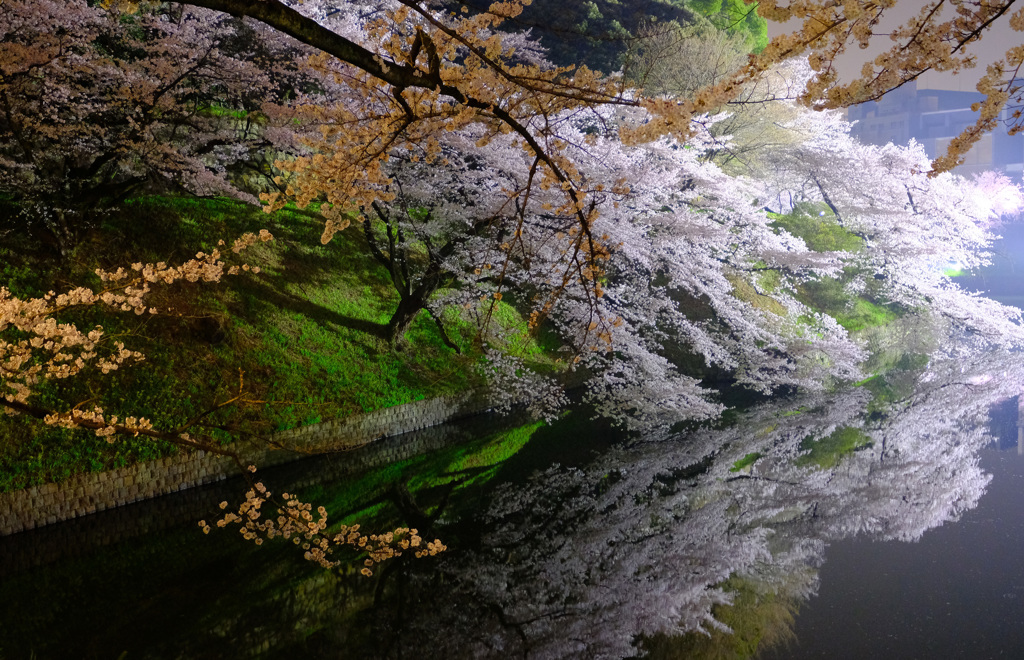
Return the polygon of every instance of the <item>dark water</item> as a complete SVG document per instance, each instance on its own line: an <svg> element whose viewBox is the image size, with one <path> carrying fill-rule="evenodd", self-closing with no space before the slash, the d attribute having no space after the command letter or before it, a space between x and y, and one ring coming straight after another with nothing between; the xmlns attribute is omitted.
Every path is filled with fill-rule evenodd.
<svg viewBox="0 0 1024 660"><path fill-rule="evenodd" d="M1019 356L991 353L964 364L932 360L926 367L910 359L905 369L849 391L777 401L753 408L723 428L626 440L580 413L549 426L488 418L435 437L432 451L385 469L346 475L352 455L326 457L262 475L270 488L290 491L379 530L417 519L426 538L441 537L450 549L435 558L393 560L365 579L357 556L339 570L327 572L304 561L294 547L273 541L258 547L225 529L202 536L194 521L214 516L220 499L239 500L240 485L230 483L0 540L0 658L321 658L630 657L646 651L660 658L744 657L785 636L794 612L796 640L773 657L995 657L1016 652L1019 638L1013 625L1024 601L1024 534L1019 520L1023 457L1016 450L1018 400L1024 381ZM699 627L712 636L683 634Z"/></svg>
<svg viewBox="0 0 1024 660"><path fill-rule="evenodd" d="M1017 454L1024 361L1018 353L973 353L940 342L932 356L894 355L894 370L859 387L774 401L749 408L719 427L626 439L581 411L548 426L521 419L483 418L395 442L424 448L387 467L373 468L375 451L329 456L259 474L270 490L295 492L330 511L332 521L361 522L368 532L415 524L426 539L441 538L449 549L434 558L392 560L361 576L362 556L341 554L342 568L327 572L303 560L301 549L276 541L256 546L231 529L200 534L198 519L214 520L221 500L237 504L247 486L232 482L0 539L0 658L624 658L646 654L656 658L746 657L791 658L987 658L1024 656L1024 471L1024 455Z"/></svg>
<svg viewBox="0 0 1024 660"><path fill-rule="evenodd" d="M801 606L794 630L795 641L762 654L764 658L952 658L975 659L1024 657L1024 590L1024 458L1013 448L1007 452L988 448L981 453L981 467L994 478L976 508L966 513L960 521L928 531L916 543L880 542L856 538L839 541L827 547L819 574L819 593Z"/></svg>
<svg viewBox="0 0 1024 660"><path fill-rule="evenodd" d="M1024 456L1018 450L1013 407L994 410L992 429L997 437L993 446L981 452L981 468L993 477L976 509L968 511L958 523L943 525L926 533L916 543L878 542L863 537L842 540L830 545L824 554L818 594L801 607L794 630L796 642L764 654L763 658L1021 658L1024 653L1024 540ZM1024 308L1024 222L1003 227L991 267L958 279L965 288L978 290L1003 303Z"/></svg>

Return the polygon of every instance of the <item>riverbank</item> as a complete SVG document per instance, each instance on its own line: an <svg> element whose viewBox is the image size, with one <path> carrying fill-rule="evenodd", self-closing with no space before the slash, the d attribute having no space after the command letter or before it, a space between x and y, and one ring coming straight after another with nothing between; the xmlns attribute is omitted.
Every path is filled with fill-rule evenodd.
<svg viewBox="0 0 1024 660"><path fill-rule="evenodd" d="M483 384L476 370L482 356L473 343L474 327L452 314L448 335L464 349L459 355L446 346L433 321L424 313L410 328L400 350L394 350L382 332L399 299L384 269L372 259L357 226L341 233L327 246L319 244L322 221L314 214L288 208L272 216L234 200L152 197L132 201L119 210L101 213L80 235L71 253L60 255L45 241L45 228L9 233L0 249L0 283L22 299L83 284L101 286L93 270L155 261L181 262L246 232L267 228L276 240L251 247L244 259L261 272L243 272L216 285L183 283L154 293L158 314L139 316L102 309L66 310L58 320L89 328L101 325L109 338L145 355L145 360L95 380L79 377L42 385L42 403L73 400L102 407L109 413L150 418L161 428L175 428L199 419L190 432L226 447L240 438L261 443L283 431L471 390ZM18 490L177 455L177 446L151 439L124 437L111 444L91 432L51 427L26 416L0 416L0 492ZM511 305L501 303L496 322L525 331L525 323ZM548 360L538 342L524 338L521 352L532 361ZM9 205L0 220L17 221L16 210Z"/></svg>
<svg viewBox="0 0 1024 660"><path fill-rule="evenodd" d="M242 450L242 466L233 458L204 452L184 453L105 471L77 475L63 482L46 484L0 494L0 537L76 518L116 507L220 481L242 474L245 465L268 467L285 464L316 454L351 451L381 440L432 427L485 412L488 408L487 397L466 393L419 401L351 416L340 420L311 425L274 434L267 445ZM382 460L396 459L408 451L397 444L390 452L382 452Z"/></svg>
<svg viewBox="0 0 1024 660"><path fill-rule="evenodd" d="M46 381L38 389L41 406L99 405L109 414L149 418L162 429L186 430L210 449L271 445L281 433L393 407L476 390L486 386L480 369L485 363L477 324L462 307L441 310L447 338L428 314L420 314L397 347L388 340L388 322L401 301L387 270L374 259L358 227L350 227L325 246L319 242L323 219L313 212L287 209L272 215L233 200L148 196L97 216L68 254L57 255L26 232L0 247L3 282L16 297L30 298L81 283L102 286L94 270L161 260L177 264L198 253L215 250L222 239L267 229L277 238L251 247L243 257L251 267L216 284L185 283L164 287L151 295L157 313L139 316L96 306L59 312L58 319L86 329L102 325L105 336L145 355L145 360L101 377ZM179 447L169 442L120 435L113 443L90 432L49 426L26 416L0 416L0 494L179 455ZM901 351L890 351L890 334L908 335L906 311L884 307L866 291L854 296L843 289L848 273L841 279L807 283L795 293L808 307L833 315L848 331L860 334L873 356L864 366L872 375L884 372L899 360ZM555 333L530 334L511 290L495 304L488 324L506 335L502 349L537 371L561 369ZM859 250L860 240L814 209L801 207L773 221L819 250ZM766 271L755 276L757 288L735 277L733 295L765 313L777 313L779 283ZM665 346L676 369L701 380L729 382L731 374L715 372L684 346ZM913 332L922 341L928 332Z"/></svg>

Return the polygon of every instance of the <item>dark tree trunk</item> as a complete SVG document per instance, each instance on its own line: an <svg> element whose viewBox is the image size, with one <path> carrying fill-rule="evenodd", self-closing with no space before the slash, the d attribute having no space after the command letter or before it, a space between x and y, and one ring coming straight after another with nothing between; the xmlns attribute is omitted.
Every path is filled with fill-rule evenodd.
<svg viewBox="0 0 1024 660"><path fill-rule="evenodd" d="M427 295L423 296L414 295L403 298L395 312L392 316L387 326L387 338L393 347L400 350L402 338L420 311L427 311L437 326L441 338L444 344L458 354L462 353L461 349L451 338L448 334L441 318L426 306L426 302L435 287L429 289Z"/></svg>
<svg viewBox="0 0 1024 660"><path fill-rule="evenodd" d="M445 279L444 261L455 248L456 242L449 242L438 252L434 251L428 238L423 240L428 252L429 263L419 278L414 278L410 271L409 246L403 229L379 203L373 202L372 206L384 225L386 242L378 238L368 217L364 215L363 224L364 233L372 256L387 269L391 280L401 299L386 328L386 337L395 349L400 349L402 338L420 311L427 309L437 326L443 343L457 353L461 353L460 349L449 337L440 318L426 307L429 300Z"/></svg>
<svg viewBox="0 0 1024 660"><path fill-rule="evenodd" d="M402 299L387 325L387 337L392 346L399 348L403 336L417 316L420 311L424 309L425 305L424 300L415 296L407 296Z"/></svg>

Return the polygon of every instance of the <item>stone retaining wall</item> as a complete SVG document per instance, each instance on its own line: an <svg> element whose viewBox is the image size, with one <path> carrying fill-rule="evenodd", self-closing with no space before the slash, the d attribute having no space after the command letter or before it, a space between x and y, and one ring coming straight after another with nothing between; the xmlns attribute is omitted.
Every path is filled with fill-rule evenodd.
<svg viewBox="0 0 1024 660"><path fill-rule="evenodd" d="M47 484L0 495L0 537L139 501L222 480L240 473L234 459L201 452L166 458L104 472L81 475L59 484ZM415 402L278 433L272 437L271 444L278 449L263 449L246 456L246 463L267 467L293 461L307 454L350 450L381 439L433 426L481 412L489 408L485 400L468 393Z"/></svg>
<svg viewBox="0 0 1024 660"><path fill-rule="evenodd" d="M159 531L195 523L221 514L218 503L225 500L236 502L246 488L237 477L178 492L175 497L156 498L130 506L111 508L101 514L68 520L64 524L41 527L28 534L13 534L0 539L0 584L5 576L20 573L33 567L91 554L95 549ZM489 416L456 424L439 425L416 432L372 442L352 451L323 454L260 471L260 478L275 492L293 492L314 484L332 482L347 476L390 465L424 454L469 442L493 430L495 425L508 426L510 419L495 420Z"/></svg>

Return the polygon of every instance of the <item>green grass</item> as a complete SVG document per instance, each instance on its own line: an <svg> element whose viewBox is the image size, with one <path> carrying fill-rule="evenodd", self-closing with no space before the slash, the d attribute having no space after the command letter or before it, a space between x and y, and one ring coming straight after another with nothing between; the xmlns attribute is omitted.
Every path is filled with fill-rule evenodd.
<svg viewBox="0 0 1024 660"><path fill-rule="evenodd" d="M804 282L796 287L795 297L810 308L829 315L848 331L853 332L887 324L898 318L900 312L884 305L869 290L860 295L850 293L845 287L861 274L856 267L848 267L839 278L821 278ZM823 252L836 251L855 253L863 251L864 240L840 225L824 204L799 203L791 213L784 215L769 213L774 229L783 230L803 239L810 249ZM786 316L786 309L771 295L780 287L780 276L775 270L765 269L755 274L758 290L749 282L738 276L730 277L735 296L759 309L781 316Z"/></svg>
<svg viewBox="0 0 1024 660"><path fill-rule="evenodd" d="M801 443L800 448L806 453L797 458L796 464L803 467L812 466L822 469L830 469L839 464L843 457L856 451L872 446L872 442L869 436L860 429L852 427L843 427L824 438L816 440L811 437L805 438Z"/></svg>
<svg viewBox="0 0 1024 660"><path fill-rule="evenodd" d="M852 305L848 305L841 311L836 312L835 317L840 324L850 332L855 332L862 329L886 325L897 318L897 314L889 309L863 298L857 298L852 301Z"/></svg>
<svg viewBox="0 0 1024 660"><path fill-rule="evenodd" d="M746 468L751 466L763 455L757 452L751 452L735 462L729 471L733 473L740 472Z"/></svg>
<svg viewBox="0 0 1024 660"><path fill-rule="evenodd" d="M868 328L886 325L899 317L902 311L882 304L869 293L859 295L853 295L845 289L847 283L857 274L851 269L838 279L823 278L806 282L797 287L797 298L811 308L831 316L848 331L855 332Z"/></svg>
<svg viewBox="0 0 1024 660"><path fill-rule="evenodd" d="M792 631L800 600L778 584L760 581L756 578L733 575L719 586L732 595L732 603L728 605L715 605L712 609L713 616L730 628L729 632L707 626L700 631L679 635L661 633L640 639L643 657L659 660L719 659L740 660L757 657L759 651L790 642L795 638Z"/></svg>
<svg viewBox="0 0 1024 660"><path fill-rule="evenodd" d="M519 452L545 424L539 421L484 436L466 444L396 462L369 472L358 479L337 484L328 493L319 487L304 490L299 494L304 501L311 501L324 506L336 514L331 526L358 523L368 528L381 529L405 524L389 495L396 484L403 484L420 507L429 513L435 513L434 509L448 493L481 486L495 476L503 463Z"/></svg>
<svg viewBox="0 0 1024 660"><path fill-rule="evenodd" d="M738 276L729 276L728 278L733 287L733 295L741 300L750 304L756 308L783 317L787 316L787 309L773 297L759 293L749 282Z"/></svg>
<svg viewBox="0 0 1024 660"><path fill-rule="evenodd" d="M234 119L241 120L248 118L251 113L245 110L227 107L214 103L201 106L198 111L200 115L215 117L230 117Z"/></svg>
<svg viewBox="0 0 1024 660"><path fill-rule="evenodd" d="M10 242L0 247L0 284L23 296L82 284L99 285L93 269L122 267L137 261L177 263L214 249L221 238L229 243L243 232L269 228L276 240L249 248L242 261L262 268L261 274L244 273L214 285L182 283L153 294L160 315L138 317L96 308L70 311L60 319L87 327L102 325L108 335L145 354L147 360L104 377L78 377L40 388L40 404L58 406L62 401L99 403L108 413L149 417L162 429L170 429L239 394L240 373L244 373L244 403L225 408L205 418L204 433L224 442L459 391L481 384L475 368L481 357L472 338L477 328L448 314L465 350L461 357L445 346L430 316L421 313L408 332L401 350L396 350L384 339L384 328L399 299L383 269L370 258L358 227L342 232L328 245L320 245L321 221L312 214L288 208L272 215L233 200L166 197L137 198L100 218L92 230L84 233L74 252L63 259ZM48 427L24 417L0 416L0 492L173 453L174 447L146 440L120 439L112 445L90 433ZM517 351L540 364L547 360L545 348L526 335L526 323L513 306L500 303L493 319L519 337Z"/></svg>
<svg viewBox="0 0 1024 660"><path fill-rule="evenodd" d="M843 275L837 278L822 278L804 283L797 288L796 298L813 309L831 315L848 331L855 332L868 328L886 325L899 317L901 311L883 305L869 290L860 295L852 295L845 286L861 273L855 268L846 268ZM839 224L834 215L824 203L802 203L796 205L793 211L784 215L770 213L773 228L784 230L803 239L810 249L821 252L838 251L853 253L861 252L864 247L863 239Z"/></svg>
<svg viewBox="0 0 1024 660"><path fill-rule="evenodd" d="M774 219L772 226L778 229L784 229L795 236L802 238L810 249L822 252L835 251L858 252L864 248L864 240L840 225L826 205L818 203L802 203L796 205L793 211L785 215L770 213L769 216Z"/></svg>

